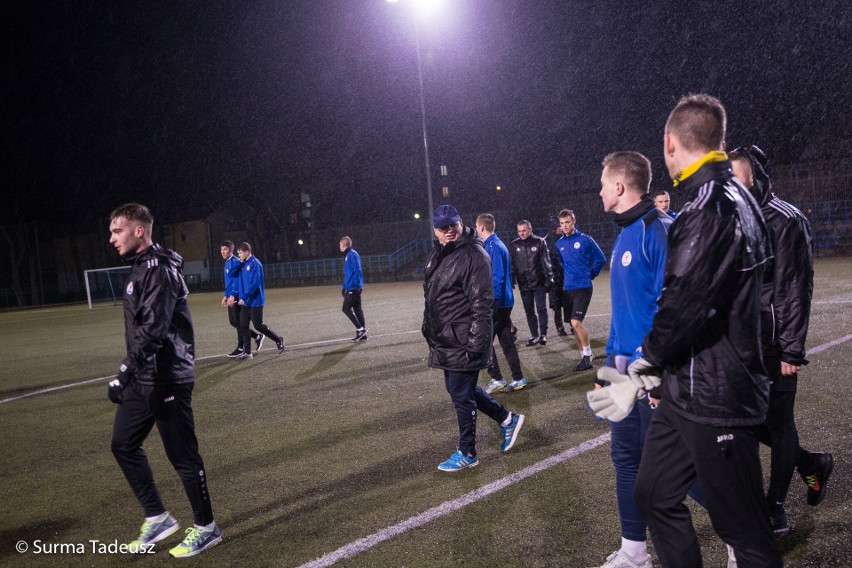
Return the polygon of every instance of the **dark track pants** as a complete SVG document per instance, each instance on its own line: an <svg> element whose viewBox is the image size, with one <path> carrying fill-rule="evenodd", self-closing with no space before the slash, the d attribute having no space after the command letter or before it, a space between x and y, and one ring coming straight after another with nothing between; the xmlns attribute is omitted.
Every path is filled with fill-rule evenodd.
<svg viewBox="0 0 852 568"><path fill-rule="evenodd" d="M240 330L243 340L243 346L246 353L251 353L252 349L251 339L253 335L249 326L249 322L259 332L276 342L276 344L283 340L281 337L263 323L263 306L241 306L240 315Z"/></svg>
<svg viewBox="0 0 852 568"><path fill-rule="evenodd" d="M365 320L362 308L361 295L362 289L345 290L345 288L342 293L344 298L343 302L342 311L358 330L365 327Z"/></svg>
<svg viewBox="0 0 852 568"><path fill-rule="evenodd" d="M123 403L117 407L112 436L112 452L142 507L146 517L157 516L166 511L156 486L150 466L142 445L156 423L167 456L182 481L193 511L195 524L204 526L214 521L206 474L195 434L191 399L193 383L164 387L151 387L132 385L125 389Z"/></svg>
<svg viewBox="0 0 852 568"><path fill-rule="evenodd" d="M683 501L694 480L698 480L706 507L716 533L733 548L739 565L751 568L774 568L783 566L781 554L769 524L769 512L763 493L756 429L747 427L717 427L699 424L681 417L672 410L670 402L664 400L654 413L647 434L635 488L636 502L647 518L656 551L663 567L678 568L696 568L702 566L700 549L688 509Z"/></svg>
<svg viewBox="0 0 852 568"><path fill-rule="evenodd" d="M548 331L548 318L546 300L546 290L545 286L539 286L532 290L522 290L521 293L522 300L530 332L530 337L535 338L541 336L546 336Z"/></svg>
<svg viewBox="0 0 852 568"><path fill-rule="evenodd" d="M548 293L549 297L549 304L554 316L554 324L557 330L564 330L564 326L566 322L570 325L570 313L563 305L562 294L563 296L562 284L554 285L553 289Z"/></svg>
<svg viewBox="0 0 852 568"><path fill-rule="evenodd" d="M515 343L515 338L512 332L512 326L511 316L512 306L505 308L496 308L493 313L493 338L497 338L511 371L512 379L519 379L523 377L520 361ZM492 340L492 355L491 364L488 368L488 374L493 379L501 379L502 377Z"/></svg>
<svg viewBox="0 0 852 568"><path fill-rule="evenodd" d="M459 431L459 439L458 448L463 454L476 456L475 444L477 411L481 411L500 424L509 416L509 411L507 410L477 385L479 371L469 371L461 372L444 370L446 391L450 394L457 416Z"/></svg>
<svg viewBox="0 0 852 568"><path fill-rule="evenodd" d="M781 376L780 359L767 357L764 362L772 383L770 391L769 404L766 420L758 429L759 440L771 448L771 455L769 484L766 495L767 501L770 505L784 502L796 467L801 471L810 471L814 464L812 454L800 447L798 434L794 418L794 408L797 386L797 375Z"/></svg>
<svg viewBox="0 0 852 568"><path fill-rule="evenodd" d="M240 316L241 310L245 307L235 304L232 306L228 307L229 324L236 329L238 341L237 346L238 349L244 349L244 344L243 337L240 328ZM254 339L258 339L260 335L250 331L250 336Z"/></svg>

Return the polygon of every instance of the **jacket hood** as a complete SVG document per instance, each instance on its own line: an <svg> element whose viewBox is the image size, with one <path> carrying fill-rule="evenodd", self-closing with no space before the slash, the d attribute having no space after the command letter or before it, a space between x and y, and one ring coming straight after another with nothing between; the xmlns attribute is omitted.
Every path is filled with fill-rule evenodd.
<svg viewBox="0 0 852 568"><path fill-rule="evenodd" d="M758 203L762 208L773 196L772 191L771 180L766 172L768 159L763 151L758 147L754 145L739 147L730 153L731 157L744 156L749 160L752 168L754 182L752 186L747 188Z"/></svg>
<svg viewBox="0 0 852 568"><path fill-rule="evenodd" d="M183 263L183 259L179 254L172 250L163 248L156 243L151 246L138 253L122 257L127 263L132 264L149 260L156 257L159 262L167 264L173 268L182 271Z"/></svg>

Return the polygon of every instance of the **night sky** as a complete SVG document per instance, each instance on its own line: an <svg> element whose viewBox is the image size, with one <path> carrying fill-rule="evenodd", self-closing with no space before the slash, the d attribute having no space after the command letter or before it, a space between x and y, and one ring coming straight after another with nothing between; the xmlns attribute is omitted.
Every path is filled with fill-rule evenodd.
<svg viewBox="0 0 852 568"><path fill-rule="evenodd" d="M324 226L410 218L412 210L425 211L425 183L415 47L415 12L411 2L388 3L383 0L191 2L72 0L50 3L16 1L3 5L2 186L11 203L4 221L100 223L115 205L132 199L150 205L160 220L200 219L223 207L264 209L286 215L305 191L311 195L316 221ZM770 1L698 2L444 0L434 13L420 15L419 25L435 203L441 203L438 165L448 164L454 202L476 205L499 183L520 199L547 199L600 188L571 186L571 175L598 171L601 158L610 151L628 149L647 153L662 184L662 130L667 113L682 94L705 91L722 99L729 112L729 144L759 143L777 163L799 162L807 151L829 157L839 148L833 142L852 138L852 80L850 76L852 5L848 0L817 2Z"/></svg>

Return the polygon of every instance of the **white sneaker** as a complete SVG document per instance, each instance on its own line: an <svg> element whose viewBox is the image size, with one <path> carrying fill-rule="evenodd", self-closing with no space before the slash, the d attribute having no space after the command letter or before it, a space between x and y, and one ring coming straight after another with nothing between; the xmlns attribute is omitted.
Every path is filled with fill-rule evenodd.
<svg viewBox="0 0 852 568"><path fill-rule="evenodd" d="M624 552L619 549L607 557L607 561L598 568L653 568L652 559L650 555L646 555L642 562L637 562Z"/></svg>
<svg viewBox="0 0 852 568"><path fill-rule="evenodd" d="M506 386L506 382L502 379L498 380L496 379L492 379L487 386L485 390L488 394L492 394Z"/></svg>
<svg viewBox="0 0 852 568"><path fill-rule="evenodd" d="M728 555L727 568L738 568L737 560L736 560L733 548L729 545L726 544L727 553Z"/></svg>

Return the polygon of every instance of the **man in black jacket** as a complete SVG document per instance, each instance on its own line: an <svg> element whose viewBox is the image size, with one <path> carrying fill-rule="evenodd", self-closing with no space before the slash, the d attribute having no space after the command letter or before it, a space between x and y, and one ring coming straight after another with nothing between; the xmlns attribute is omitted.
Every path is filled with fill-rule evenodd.
<svg viewBox="0 0 852 568"><path fill-rule="evenodd" d="M547 341L548 319L546 301L546 294L553 286L553 277L548 246L544 239L532 234L532 227L530 221L522 220L517 225L519 238L512 240L509 247L513 277L519 288L531 336L526 345L546 345Z"/></svg>
<svg viewBox="0 0 852 568"><path fill-rule="evenodd" d="M824 497L828 478L833 468L833 456L829 453L811 453L800 447L794 416L794 405L797 388L797 373L806 362L805 345L808 329L813 287L812 241L810 223L797 208L774 195L770 178L766 171L767 159L763 151L754 145L737 149L730 153L734 174L752 194L760 205L766 223L774 253L772 261L767 265L761 294L763 359L770 379L769 408L766 421L759 431L761 441L772 447L769 484L766 495L773 530L778 534L789 530L784 504L794 470L798 469L808 488L807 503L816 506Z"/></svg>
<svg viewBox="0 0 852 568"><path fill-rule="evenodd" d="M437 238L425 268L424 290L425 304L422 332L429 346L429 366L444 370L445 385L456 411L459 430L459 442L456 451L437 467L440 471L455 472L478 465L475 443L477 411L481 411L500 424L502 439L501 451L505 452L512 448L524 421L524 415L512 414L477 385L479 371L489 366L492 350L492 309L494 298L490 260L476 231L463 225L457 210L452 205L442 205L435 210L433 217L434 232Z"/></svg>
<svg viewBox="0 0 852 568"><path fill-rule="evenodd" d="M734 178L724 146L726 115L720 101L707 95L691 95L682 99L669 115L664 134L665 162L684 205L670 229L663 289L652 326L641 347L642 356L628 367L631 380L642 389L661 387L662 399L649 427L635 487L636 502L646 515L659 559L665 567L689 568L702 566L700 547L684 499L693 481L699 482L714 529L732 549L741 567L781 567L782 558L768 521L768 510L763 493L756 427L765 420L770 385L763 367L760 343L760 292L764 267L771 255L766 230L756 201Z"/></svg>
<svg viewBox="0 0 852 568"><path fill-rule="evenodd" d="M221 533L214 520L204 464L198 450L191 400L194 381L194 334L187 300L188 292L182 273L183 260L178 254L152 242L153 217L146 206L130 203L117 208L111 215L110 242L132 267L124 293L126 355L116 379L110 382L108 392L110 400L117 404L112 439L112 451L144 511L145 518L138 537L130 546L148 549L178 530L179 525L164 507L142 444L156 423L167 455L182 481L193 511L195 526L187 529L184 541L169 551L173 557L192 557L222 541Z"/></svg>

